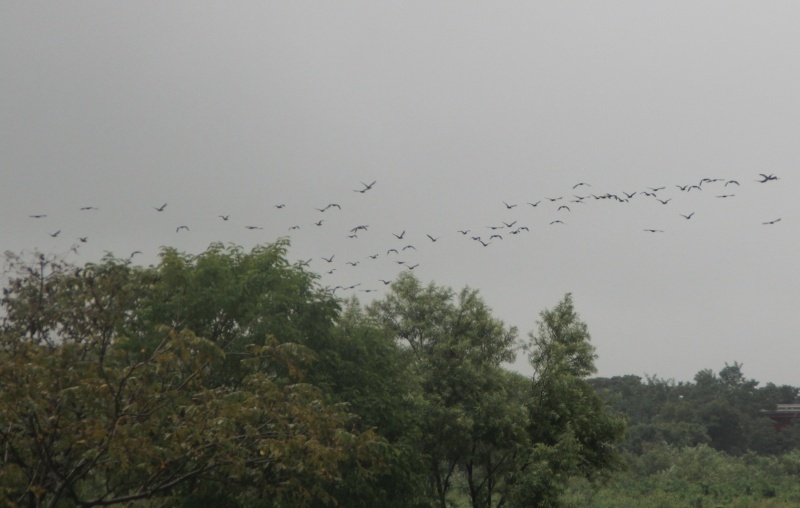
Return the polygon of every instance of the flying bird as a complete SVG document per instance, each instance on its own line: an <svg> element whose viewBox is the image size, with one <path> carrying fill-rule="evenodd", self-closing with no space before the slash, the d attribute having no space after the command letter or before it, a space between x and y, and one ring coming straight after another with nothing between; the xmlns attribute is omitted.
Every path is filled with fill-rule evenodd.
<svg viewBox="0 0 800 508"><path fill-rule="evenodd" d="M726 194L722 195L718 195L715 197L720 198L724 198L733 197L736 195L732 194Z"/></svg>
<svg viewBox="0 0 800 508"><path fill-rule="evenodd" d="M61 230L59 230L54 233L50 233L49 235L54 238L59 236Z"/></svg>
<svg viewBox="0 0 800 508"><path fill-rule="evenodd" d="M646 229L643 231L654 233L661 233L665 232L663 230L651 229Z"/></svg>
<svg viewBox="0 0 800 508"><path fill-rule="evenodd" d="M246 229L251 230L260 230L264 229L262 227L254 226L245 226Z"/></svg>
<svg viewBox="0 0 800 508"><path fill-rule="evenodd" d="M153 208L159 212L165 211L164 210L167 205L167 203L165 203L161 206L159 207L155 207Z"/></svg>
<svg viewBox="0 0 800 508"><path fill-rule="evenodd" d="M285 207L285 204L278 204L274 206L276 207L275 208L281 209Z"/></svg>
<svg viewBox="0 0 800 508"><path fill-rule="evenodd" d="M503 202L504 204L507 209L511 209L517 206L517 204L509 204L504 201Z"/></svg>
<svg viewBox="0 0 800 508"><path fill-rule="evenodd" d="M779 178L778 177L772 174L768 175L761 173L759 174L763 179L757 182L762 183L764 183L772 180L776 180Z"/></svg>
<svg viewBox="0 0 800 508"><path fill-rule="evenodd" d="M782 219L780 218L774 220L766 222L763 222L764 225L771 225L776 223Z"/></svg>
<svg viewBox="0 0 800 508"><path fill-rule="evenodd" d="M99 208L92 206L87 206L79 208L81 211L92 210L99 210Z"/></svg>
<svg viewBox="0 0 800 508"><path fill-rule="evenodd" d="M369 190L375 185L376 181L374 181L370 184L367 184L363 182L361 182L364 187L363 189L355 190L354 191L354 192L358 192L363 194Z"/></svg>
<svg viewBox="0 0 800 508"><path fill-rule="evenodd" d="M668 200L663 200L656 198L657 200L658 201L664 205L665 205L673 198L666 199Z"/></svg>
<svg viewBox="0 0 800 508"><path fill-rule="evenodd" d="M397 249L389 249L386 254L388 255L389 254L393 252L396 254L400 254L399 253Z"/></svg>
<svg viewBox="0 0 800 508"><path fill-rule="evenodd" d="M403 238L405 234L405 230L404 230L398 235L399 234L391 233L398 239L403 239Z"/></svg>
<svg viewBox="0 0 800 508"><path fill-rule="evenodd" d="M295 225L291 227L290 226L289 231L295 230L299 230L300 228L300 226L299 225Z"/></svg>
<svg viewBox="0 0 800 508"><path fill-rule="evenodd" d="M683 217L688 220L689 219L691 219L695 212L693 212L688 215L680 214Z"/></svg>
<svg viewBox="0 0 800 508"><path fill-rule="evenodd" d="M313 223L317 226L321 226L323 224L323 220L320 220L320 221Z"/></svg>
<svg viewBox="0 0 800 508"><path fill-rule="evenodd" d="M563 205L558 207L557 211L559 211L563 209L567 209L566 210L571 212L571 211L569 207L565 205Z"/></svg>
<svg viewBox="0 0 800 508"><path fill-rule="evenodd" d="M557 224L566 224L563 221L559 220L555 220L551 222L550 225Z"/></svg>
<svg viewBox="0 0 800 508"><path fill-rule="evenodd" d="M411 246L410 244L405 246L402 249L403 251L409 249L417 250L416 249L412 244Z"/></svg>
<svg viewBox="0 0 800 508"><path fill-rule="evenodd" d="M37 219L47 217L47 215L45 214L42 214L38 215L29 215L30 218L34 218Z"/></svg>
<svg viewBox="0 0 800 508"><path fill-rule="evenodd" d="M377 279L385 285L388 285L393 281L381 279Z"/></svg>
<svg viewBox="0 0 800 508"><path fill-rule="evenodd" d="M228 221L229 217L229 215L219 215L218 217L222 218L223 220L224 221Z"/></svg>
<svg viewBox="0 0 800 508"><path fill-rule="evenodd" d="M537 207L540 202L541 204L541 200L534 203L528 202L527 204L531 205L533 207Z"/></svg>
<svg viewBox="0 0 800 508"><path fill-rule="evenodd" d="M582 183L575 184L572 188L574 189L580 186L591 186L591 185L587 183L581 182Z"/></svg>
<svg viewBox="0 0 800 508"><path fill-rule="evenodd" d="M333 260L335 256L336 255L331 255L330 258L328 258L322 257L322 259L329 263L331 263Z"/></svg>
<svg viewBox="0 0 800 508"><path fill-rule="evenodd" d="M85 243L88 241L88 237L80 237L78 238L80 242Z"/></svg>
<svg viewBox="0 0 800 508"><path fill-rule="evenodd" d="M182 225L176 228L176 233L183 229L187 231L189 231L189 229L186 225Z"/></svg>
<svg viewBox="0 0 800 508"><path fill-rule="evenodd" d="M428 234L426 235L432 242L436 242L440 237L434 237Z"/></svg>

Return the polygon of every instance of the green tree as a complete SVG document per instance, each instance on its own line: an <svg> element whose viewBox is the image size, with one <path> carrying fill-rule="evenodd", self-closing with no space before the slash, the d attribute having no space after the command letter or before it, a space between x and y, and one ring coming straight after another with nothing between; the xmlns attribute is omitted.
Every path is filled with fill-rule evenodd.
<svg viewBox="0 0 800 508"><path fill-rule="evenodd" d="M620 458L615 445L624 437L625 419L611 412L586 378L595 371L595 355L586 324L580 320L574 308L571 295L567 294L554 309L542 311L537 333L528 334L531 340L529 357L534 370L529 408L528 434L532 445L531 452L519 459L518 472L511 483L507 494L508 506L556 506L559 496L571 476L592 477L620 466Z"/></svg>
<svg viewBox="0 0 800 508"><path fill-rule="evenodd" d="M524 436L525 413L521 409L513 380L502 368L502 363L513 361L518 345L516 328L506 329L502 322L492 317L491 312L476 291L466 288L457 294L450 289L431 284L424 286L410 274L403 274L391 285L391 292L382 300L374 302L369 309L371 317L406 348L411 358L410 370L419 386L418 411L418 446L426 461L429 491L440 507L446 508L454 474L461 472L466 476L473 506L493 506L493 494L503 482L502 478L511 462L510 457Z"/></svg>
<svg viewBox="0 0 800 508"><path fill-rule="evenodd" d="M310 290L313 278L285 262L283 244L243 253L237 248L224 249L217 244L196 258L166 249L159 267L143 269L109 256L99 263L73 268L40 255L33 264L11 258L15 270L2 298L3 323L0 335L0 495L8 505L49 506L102 506L171 495L190 496L201 484L216 483L224 497L250 505L277 506L308 506L335 503L336 484L343 478L342 464L356 465L358 471L380 471L387 444L370 429L357 430L346 407L327 402L325 392L302 381L315 356L310 347L314 331L326 329L337 306L328 295Z"/></svg>

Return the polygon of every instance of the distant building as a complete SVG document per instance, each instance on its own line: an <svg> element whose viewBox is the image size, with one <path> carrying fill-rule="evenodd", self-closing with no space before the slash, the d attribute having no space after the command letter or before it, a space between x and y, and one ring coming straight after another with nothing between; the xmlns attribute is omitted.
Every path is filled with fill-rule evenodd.
<svg viewBox="0 0 800 508"><path fill-rule="evenodd" d="M794 403L792 404L777 404L777 408L774 410L762 410L763 415L773 420L773 424L776 431L780 431L786 427L792 425L796 420L800 420L800 403Z"/></svg>

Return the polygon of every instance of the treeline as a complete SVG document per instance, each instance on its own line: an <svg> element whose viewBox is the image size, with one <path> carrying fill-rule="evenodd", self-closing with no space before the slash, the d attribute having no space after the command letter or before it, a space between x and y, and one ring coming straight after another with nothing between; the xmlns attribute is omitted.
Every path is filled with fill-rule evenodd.
<svg viewBox="0 0 800 508"><path fill-rule="evenodd" d="M770 382L759 388L759 382L745 377L740 363L724 366L718 374L709 369L702 370L695 375L693 382L675 382L654 376L643 378L636 376L591 379L590 382L613 410L626 416L628 420L628 430L622 448L638 456L652 446L663 444L678 447L704 444L716 450L737 456L748 452L764 455L778 455L797 449L800 444L800 425L789 426L777 433L774 421L765 416L764 412L775 410L777 405L795 403L800 399L800 388L786 385L778 386Z"/></svg>
<svg viewBox="0 0 800 508"><path fill-rule="evenodd" d="M290 507L346 506L351 507L489 507L556 506L578 478L593 482L624 465L625 416L609 409L609 403L620 409L611 389L597 392L587 379L594 373L595 350L569 296L539 315L538 328L524 340L495 317L474 289L458 290L422 283L407 272L396 278L387 294L366 307L337 299L305 266L287 261L285 241L248 251L216 244L197 256L164 249L157 266L141 267L109 255L98 262L75 267L41 255L29 260L7 254L0 335L0 499L5 506ZM526 378L503 367L518 353L528 355L535 375Z"/></svg>
<svg viewBox="0 0 800 508"><path fill-rule="evenodd" d="M786 385L780 386L770 383L760 387L758 381L746 378L741 363L726 364L717 374L707 369L697 373L692 382L676 382L654 376L631 376L589 379L590 383L615 412L625 415L628 425L625 438L619 446L625 466L597 484L575 478L560 499L561 505L567 507L620 508L693 507L790 508L800 504L800 420L779 430L763 411L776 410L777 404L797 403L800 389Z"/></svg>

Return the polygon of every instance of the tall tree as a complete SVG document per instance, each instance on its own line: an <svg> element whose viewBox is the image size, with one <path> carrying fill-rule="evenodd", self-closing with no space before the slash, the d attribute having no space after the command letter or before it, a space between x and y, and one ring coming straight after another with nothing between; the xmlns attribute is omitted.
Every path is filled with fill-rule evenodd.
<svg viewBox="0 0 800 508"><path fill-rule="evenodd" d="M276 338L281 333L293 340L306 339L307 330L292 323L327 316L325 295L293 290L304 276L282 259L282 246L257 250L249 255L215 246L204 256L190 257L167 250L159 267L144 269L109 256L99 263L76 268L39 256L33 264L14 259L18 270L4 290L2 302L3 323L0 338L0 496L19 506L102 506L173 494L188 496L202 483L215 482L228 497L252 504L259 498L271 506L306 506L335 503L335 485L342 477L342 464L354 464L364 470L379 470L387 448L371 429L356 430L345 407L327 403L324 392L302 380L315 354L305 345ZM236 302L257 302L242 311ZM214 270L206 269L205 261L213 261Z"/></svg>

